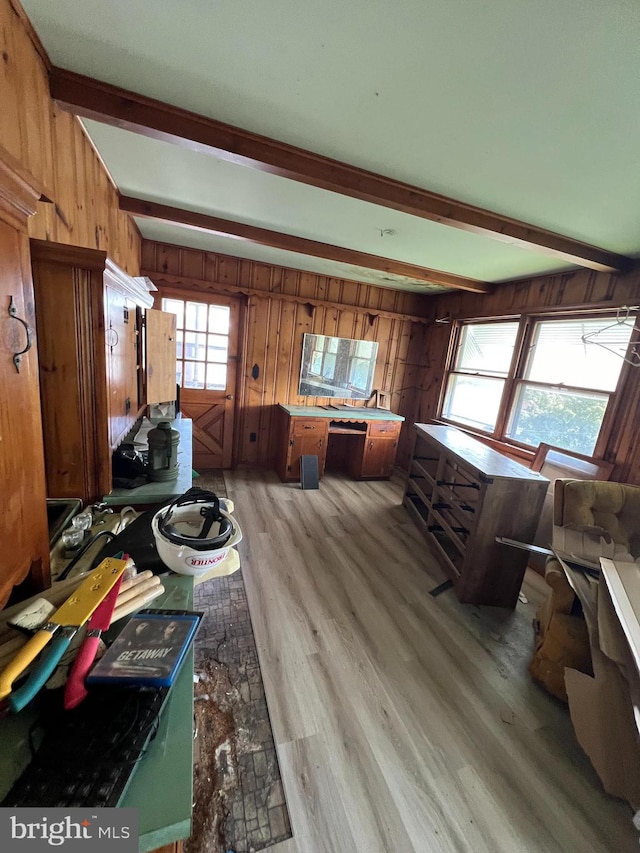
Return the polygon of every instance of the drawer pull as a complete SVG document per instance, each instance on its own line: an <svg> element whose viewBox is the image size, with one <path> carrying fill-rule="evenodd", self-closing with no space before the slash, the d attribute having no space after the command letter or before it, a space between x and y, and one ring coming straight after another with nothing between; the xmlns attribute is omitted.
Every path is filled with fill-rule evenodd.
<svg viewBox="0 0 640 853"><path fill-rule="evenodd" d="M303 428L308 430L312 430L315 429L315 426L309 425L303 425Z"/></svg>

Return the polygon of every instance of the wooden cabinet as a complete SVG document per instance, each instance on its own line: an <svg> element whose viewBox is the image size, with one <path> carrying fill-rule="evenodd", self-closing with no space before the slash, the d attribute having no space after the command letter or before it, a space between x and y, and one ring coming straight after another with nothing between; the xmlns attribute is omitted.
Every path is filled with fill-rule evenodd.
<svg viewBox="0 0 640 853"><path fill-rule="evenodd" d="M277 470L280 479L285 482L296 482L300 480L300 458L304 455L318 455L318 466L319 476L323 476L325 465L329 422L327 419L308 417L290 417L281 411L280 448Z"/></svg>
<svg viewBox="0 0 640 853"><path fill-rule="evenodd" d="M111 454L134 424L140 409L138 397L136 306L149 307L153 300L145 288L121 270L101 251L32 240L31 245L37 326L39 338L40 376L47 488L49 497L79 497L85 502L96 500L111 491Z"/></svg>
<svg viewBox="0 0 640 853"><path fill-rule="evenodd" d="M0 145L0 487L2 496L0 518L0 608L5 604L14 586L26 580L25 594L35 593L49 585L49 549L39 392L38 363L33 292L29 256L29 245L26 229L27 217L35 212L40 191L12 157ZM26 349L30 342L30 348L22 354L16 367L15 354Z"/></svg>
<svg viewBox="0 0 640 853"><path fill-rule="evenodd" d="M496 535L528 542L532 542L548 485L547 479L511 460L453 427L415 424L416 436L403 502L426 537L442 567L454 584L459 600L467 603L515 608L529 555L524 551L496 543Z"/></svg>
<svg viewBox="0 0 640 853"><path fill-rule="evenodd" d="M389 478L395 461L401 423L392 421L371 421L368 426L362 453L353 456L352 476L357 479L378 478Z"/></svg>
<svg viewBox="0 0 640 853"><path fill-rule="evenodd" d="M300 456L305 455L318 455L319 477L323 475L327 465L345 470L355 479L374 479L389 478L394 464L401 425L404 419L394 414L384 419L365 408L358 409L354 414L314 407L278 406L279 451L276 467L279 478L285 482L297 482L300 478Z"/></svg>

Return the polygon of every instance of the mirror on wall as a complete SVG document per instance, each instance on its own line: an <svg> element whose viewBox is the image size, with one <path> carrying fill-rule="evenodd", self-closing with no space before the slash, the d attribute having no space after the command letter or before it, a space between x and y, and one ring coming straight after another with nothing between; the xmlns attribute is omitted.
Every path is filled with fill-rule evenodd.
<svg viewBox="0 0 640 853"><path fill-rule="evenodd" d="M334 397L345 399L367 399L371 396L378 346L377 342L350 339L305 333L304 338L299 390L299 396Z"/></svg>

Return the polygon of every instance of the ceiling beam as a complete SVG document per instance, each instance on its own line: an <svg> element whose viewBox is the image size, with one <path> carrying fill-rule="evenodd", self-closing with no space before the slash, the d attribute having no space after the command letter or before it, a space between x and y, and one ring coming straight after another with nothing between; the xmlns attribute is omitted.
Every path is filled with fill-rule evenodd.
<svg viewBox="0 0 640 853"><path fill-rule="evenodd" d="M228 220L206 214L122 195L119 204L121 210L132 215L181 225L189 228L283 250L381 271L390 275L407 277L422 282L486 294L495 290L491 284L383 257L274 231L260 227Z"/></svg>
<svg viewBox="0 0 640 853"><path fill-rule="evenodd" d="M221 159L383 206L550 256L569 263L601 271L625 271L634 264L631 259L531 225L473 206L279 142L94 79L53 66L49 73L51 95L62 108L72 113L193 150L212 154Z"/></svg>

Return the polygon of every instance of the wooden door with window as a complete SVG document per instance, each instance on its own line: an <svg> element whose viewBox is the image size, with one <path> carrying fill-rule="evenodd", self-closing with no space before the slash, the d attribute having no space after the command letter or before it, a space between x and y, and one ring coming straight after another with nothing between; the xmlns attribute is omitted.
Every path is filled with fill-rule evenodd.
<svg viewBox="0 0 640 853"><path fill-rule="evenodd" d="M176 315L176 378L180 391L180 406L182 414L193 421L193 468L199 472L206 469L231 467L233 444L240 300L233 297L198 294L194 296L178 290L161 289L162 310Z"/></svg>

